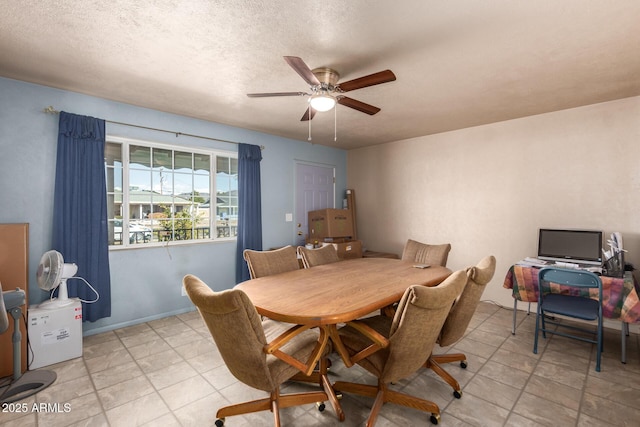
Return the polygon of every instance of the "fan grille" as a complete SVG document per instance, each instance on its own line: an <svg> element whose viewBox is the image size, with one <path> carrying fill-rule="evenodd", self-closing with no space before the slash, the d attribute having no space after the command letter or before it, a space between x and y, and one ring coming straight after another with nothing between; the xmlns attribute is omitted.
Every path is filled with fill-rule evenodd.
<svg viewBox="0 0 640 427"><path fill-rule="evenodd" d="M37 274L36 274L39 287L44 290L49 291L60 283L64 261L62 256L59 252L51 250L45 253L42 257L38 266Z"/></svg>

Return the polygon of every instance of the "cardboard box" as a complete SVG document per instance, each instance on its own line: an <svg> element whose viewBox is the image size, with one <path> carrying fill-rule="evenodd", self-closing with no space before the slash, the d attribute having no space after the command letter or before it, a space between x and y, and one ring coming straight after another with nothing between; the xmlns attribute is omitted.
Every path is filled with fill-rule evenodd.
<svg viewBox="0 0 640 427"><path fill-rule="evenodd" d="M322 241L326 238L332 238L349 237L353 236L353 230L352 211L345 209L323 209L308 212L309 240L315 240Z"/></svg>
<svg viewBox="0 0 640 427"><path fill-rule="evenodd" d="M354 240L349 237L331 238L333 237L325 237L320 239L316 239L306 238L305 240L305 244L313 244L317 247L318 246L322 246L323 243L342 243Z"/></svg>
<svg viewBox="0 0 640 427"><path fill-rule="evenodd" d="M332 244L337 250L339 259L344 259L363 258L362 243L359 239L347 242L341 243L324 243L327 244Z"/></svg>

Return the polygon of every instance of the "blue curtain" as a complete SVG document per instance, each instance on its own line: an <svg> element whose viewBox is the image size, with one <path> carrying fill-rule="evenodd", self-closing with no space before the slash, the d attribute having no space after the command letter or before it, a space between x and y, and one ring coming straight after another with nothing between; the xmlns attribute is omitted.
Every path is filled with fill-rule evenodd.
<svg viewBox="0 0 640 427"><path fill-rule="evenodd" d="M53 217L53 248L63 255L65 263L76 263L78 267L77 277L82 277L92 285L100 295L96 303L83 303L83 321L94 321L111 315L110 271L109 267L106 182L104 164L105 136L105 121L90 117L60 112ZM78 279L68 280L69 297L78 297L83 300L92 301L96 299L95 293L82 281Z"/></svg>
<svg viewBox="0 0 640 427"><path fill-rule="evenodd" d="M236 284L251 278L248 269L243 257L244 249L262 250L261 198L260 162L262 158L261 148L257 146L246 144L239 144L238 165L238 188L239 206L238 223L236 269Z"/></svg>

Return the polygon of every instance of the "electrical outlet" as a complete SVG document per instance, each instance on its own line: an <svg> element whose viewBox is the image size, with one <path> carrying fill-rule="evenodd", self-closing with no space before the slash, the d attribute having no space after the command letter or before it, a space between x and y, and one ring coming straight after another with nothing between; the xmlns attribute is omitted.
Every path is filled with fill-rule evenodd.
<svg viewBox="0 0 640 427"><path fill-rule="evenodd" d="M183 296L187 296L186 290L183 285L181 288L181 295Z"/></svg>

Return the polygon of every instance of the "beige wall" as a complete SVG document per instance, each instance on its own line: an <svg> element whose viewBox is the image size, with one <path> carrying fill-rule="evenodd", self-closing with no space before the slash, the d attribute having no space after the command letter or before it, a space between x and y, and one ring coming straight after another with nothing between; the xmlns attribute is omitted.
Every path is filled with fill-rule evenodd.
<svg viewBox="0 0 640 427"><path fill-rule="evenodd" d="M613 230L622 233L629 261L640 267L640 96L610 102L380 145L348 151L348 188L355 189L358 235L366 249L400 253L407 238L432 243L450 242L452 246L448 267L458 270L474 263L490 253L497 257L497 272L482 298L510 306L514 303L509 292L501 287L508 267L520 259L537 254L537 231L540 227L597 229L605 231L605 240Z"/></svg>

